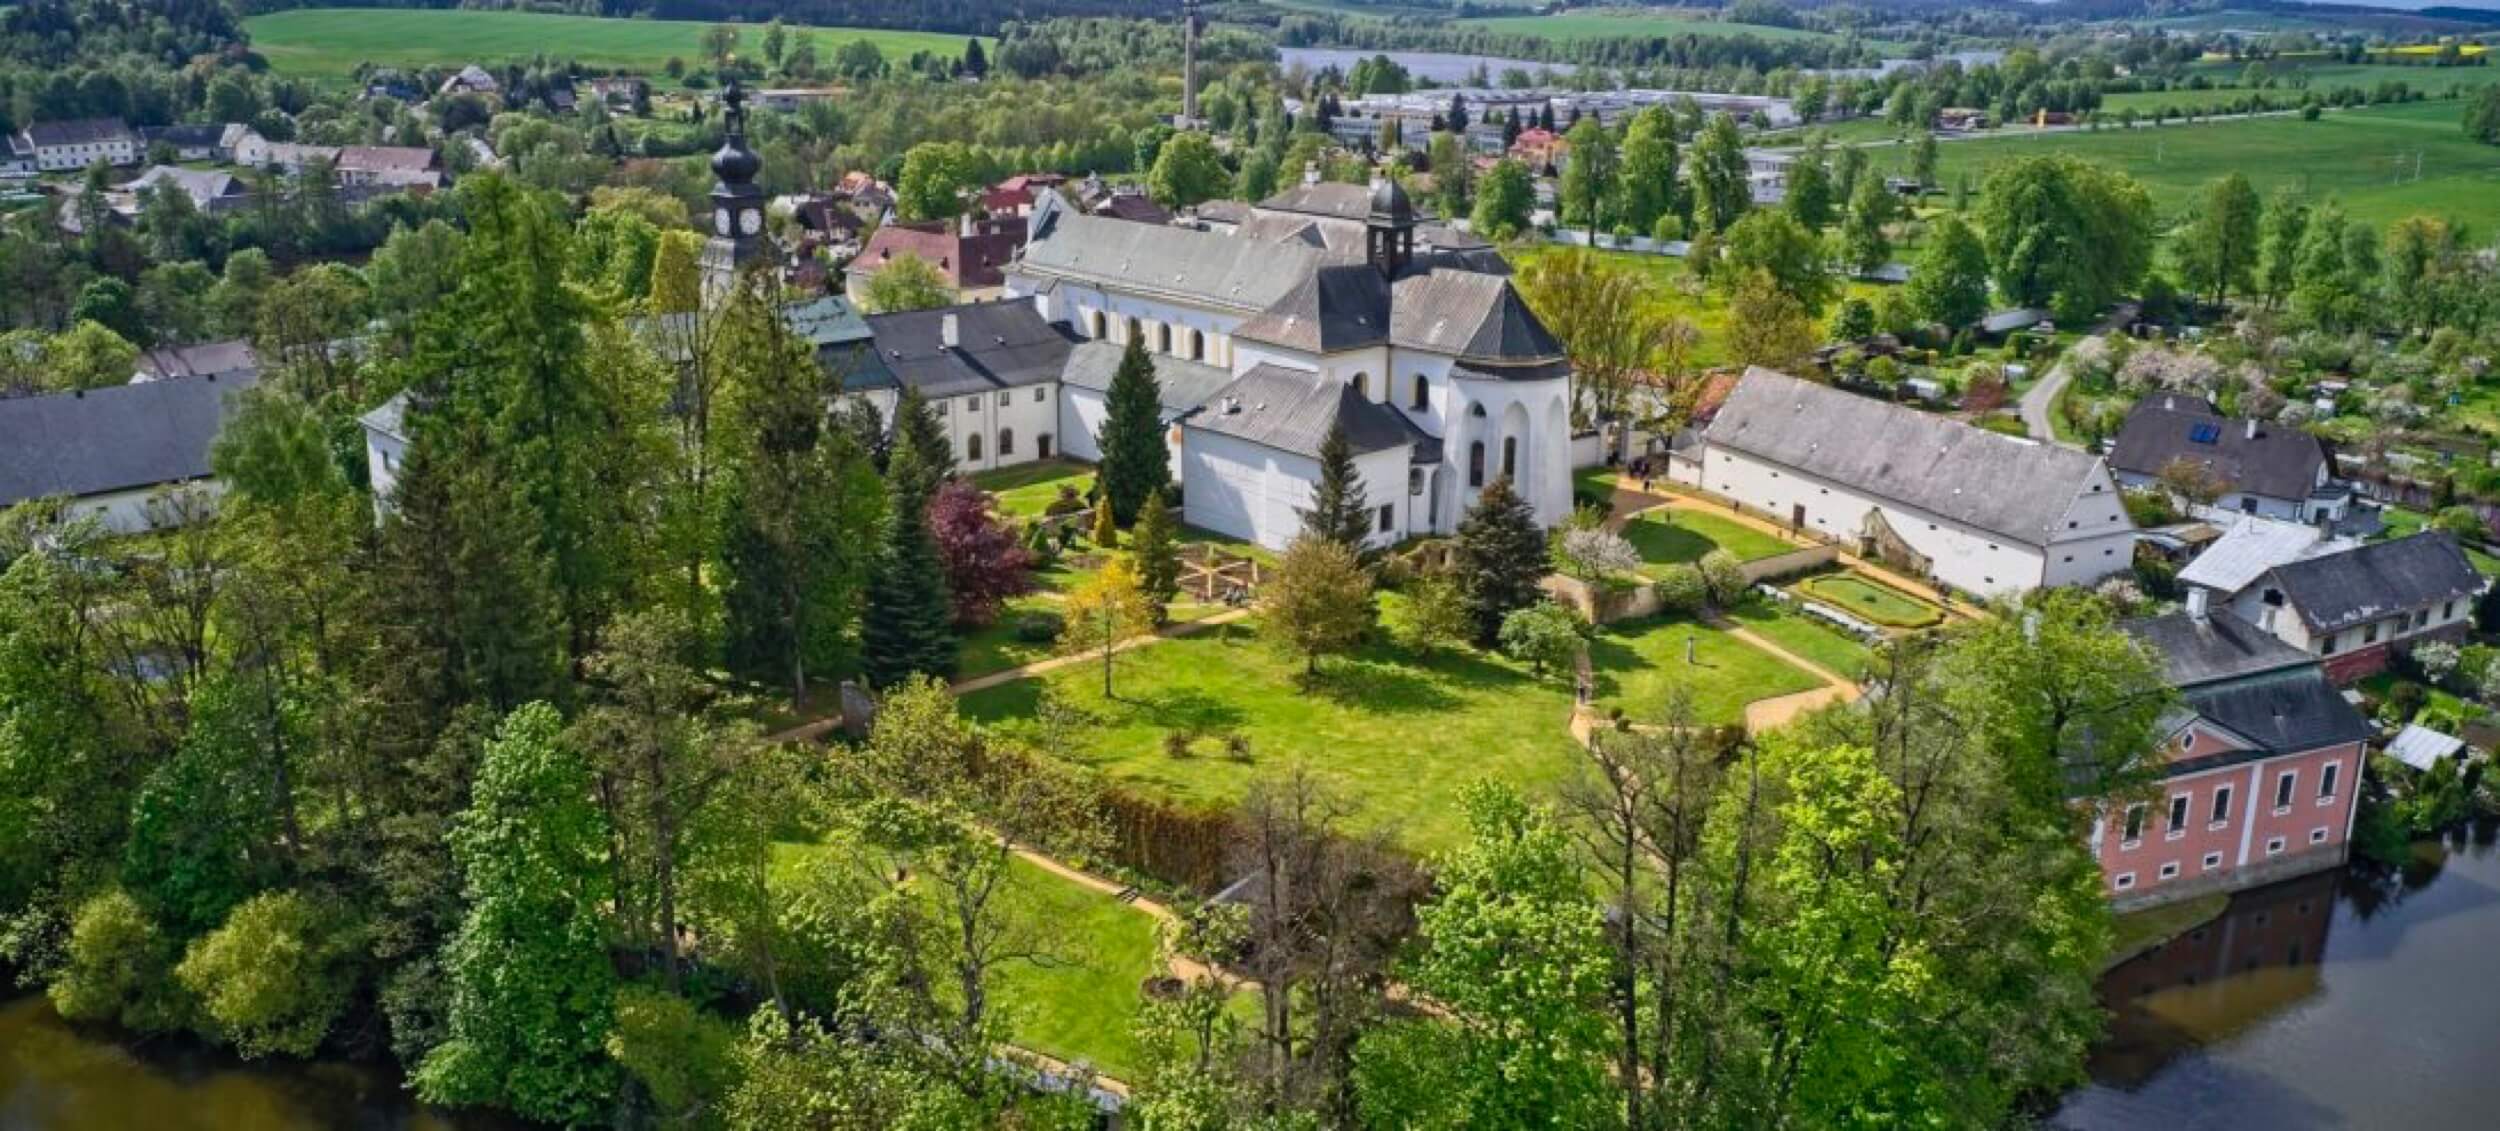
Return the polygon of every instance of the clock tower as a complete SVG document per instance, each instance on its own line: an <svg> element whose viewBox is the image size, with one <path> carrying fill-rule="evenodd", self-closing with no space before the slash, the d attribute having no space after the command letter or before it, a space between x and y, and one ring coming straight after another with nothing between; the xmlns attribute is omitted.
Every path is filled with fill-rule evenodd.
<svg viewBox="0 0 2500 1131"><path fill-rule="evenodd" d="M701 258L705 301L716 301L732 287L740 272L766 259L769 247L764 233L764 197L753 181L761 166L760 158L747 146L745 94L734 78L723 89L725 139L710 163L716 179L710 195L712 232Z"/></svg>

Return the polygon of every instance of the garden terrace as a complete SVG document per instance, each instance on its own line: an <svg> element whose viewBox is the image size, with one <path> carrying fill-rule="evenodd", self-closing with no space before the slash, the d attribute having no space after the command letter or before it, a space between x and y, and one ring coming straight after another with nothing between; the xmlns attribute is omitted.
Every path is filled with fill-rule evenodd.
<svg viewBox="0 0 2500 1131"><path fill-rule="evenodd" d="M1113 698L1103 696L1100 666L1086 662L967 694L961 700L965 715L1008 737L1038 738L1032 721L1044 687L1092 720L1066 754L1145 794L1184 804L1229 806L1253 783L1299 761L1348 797L1357 827L1390 830L1408 848L1422 852L1448 848L1463 837L1459 792L1466 783L1489 776L1545 797L1576 773L1580 757L1567 730L1574 703L1568 673L1548 672L1541 679L1505 658L1461 649L1420 656L1381 643L1323 662L1319 679L1305 683L1300 659L1262 641L1253 620L1164 641L1119 657ZM1752 700L1815 688L1821 681L1706 624L1670 619L1602 631L1591 650L1601 697L1637 719L1656 714L1668 688L1689 672L1702 723L1737 723ZM1683 649L1692 636L1697 663L1687 668ZM1237 757L1226 740L1237 734L1247 745Z"/></svg>
<svg viewBox="0 0 2500 1131"><path fill-rule="evenodd" d="M1853 573L1825 573L1806 578L1788 586L1791 594L1825 604L1884 628L1906 630L1929 628L1942 623L1945 612L1934 604L1894 588Z"/></svg>
<svg viewBox="0 0 2500 1131"><path fill-rule="evenodd" d="M1065 487L1081 500L1092 490L1096 474L1091 467L1065 459L1049 459L976 473L969 477L972 484L992 495L1001 514L1024 518L1040 517Z"/></svg>
<svg viewBox="0 0 2500 1131"><path fill-rule="evenodd" d="M1655 579L1670 565L1693 563L1714 550L1724 550L1742 562L1775 556L1799 548L1795 544L1736 519L1693 509L1670 507L1649 510L1627 521L1621 532L1644 559L1643 573Z"/></svg>

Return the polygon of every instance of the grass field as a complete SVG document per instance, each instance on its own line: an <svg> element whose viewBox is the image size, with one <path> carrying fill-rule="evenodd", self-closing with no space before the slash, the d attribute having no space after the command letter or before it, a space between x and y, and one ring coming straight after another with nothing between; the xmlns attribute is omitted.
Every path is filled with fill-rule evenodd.
<svg viewBox="0 0 2500 1131"><path fill-rule="evenodd" d="M1120 658L1113 699L1102 695L1100 668L1089 663L970 694L960 700L965 716L1010 733L1029 728L1042 683L1093 720L1068 755L1134 788L1185 801L1222 805L1236 803L1250 784L1300 762L1347 797L1358 828L1391 830L1405 846L1424 853L1453 846L1464 835L1458 793L1469 782L1490 777L1546 798L1575 772L1580 758L1566 730L1573 695L1567 676L1550 672L1540 678L1504 659L1470 651L1419 657L1382 644L1325 661L1319 680L1305 684L1300 660L1264 643L1248 623L1158 643ZM1654 621L1602 633L1591 651L1602 697L1636 715L1655 713L1670 683L1690 682L1705 722L1735 722L1753 699L1811 688L1813 677L1704 625ZM1240 733L1251 745L1247 762L1225 757L1213 737ZM1177 759L1164 750L1167 734L1195 735L1191 756ZM1682 651L1687 634L1695 636L1699 668L1686 668Z"/></svg>
<svg viewBox="0 0 2500 1131"><path fill-rule="evenodd" d="M1726 351L1728 307L1723 293L1707 289L1688 294L1689 277L1685 261L1675 257L1602 249L1594 253L1642 272L1658 284L1657 295L1674 313L1691 320L1702 336L1690 363L1698 369L1729 363ZM1558 253L1560 245L1538 244L1504 250L1513 267L1524 269L1538 257ZM1887 289L1885 285L1852 280L1845 283L1841 297L1861 297L1873 302ZM1889 150L1875 150L1871 164L1879 169L1893 158ZM1896 249L1895 258L1907 260L1915 255L1913 249ZM1827 318L1839 309L1837 299L1826 312ZM1906 160L1907 150L1902 148L1900 160Z"/></svg>
<svg viewBox="0 0 2500 1131"><path fill-rule="evenodd" d="M1765 41L1809 40L1836 41L1841 37L1822 31L1746 24L1708 18L1707 14L1671 9L1599 9L1552 15L1477 17L1452 21L1457 26L1494 34L1534 36L1558 42L1627 37L1734 37L1746 34ZM1868 40L1868 46L1880 51L1906 50L1906 45Z"/></svg>
<svg viewBox="0 0 2500 1131"><path fill-rule="evenodd" d="M344 79L359 61L411 68L435 65L492 64L540 55L571 58L592 67L658 74L672 55L696 63L703 57L699 39L706 22L620 19L507 11L462 10L304 9L257 15L244 22L253 46L281 74L321 79ZM839 45L862 38L875 42L889 58L901 58L921 49L954 56L964 50L965 36L876 29L792 27L792 34L814 34L820 58L829 59ZM760 53L760 26L742 27L741 52Z"/></svg>
<svg viewBox="0 0 2500 1131"><path fill-rule="evenodd" d="M1752 599L1730 614L1735 621L1779 646L1844 678L1860 679L1873 652L1866 644L1834 627L1768 599Z"/></svg>
<svg viewBox="0 0 2500 1131"><path fill-rule="evenodd" d="M2485 65L2441 68L2390 63L2348 63L2322 60L2278 59L2267 63L2276 85L2261 92L2274 102L2297 102L2304 90L2321 93L2348 88L2371 90L2386 82L2402 82L2409 88L2441 99L2454 87L2476 88L2500 81L2500 67ZM2182 111L2192 108L2221 108L2254 91L2233 87L2212 89L2116 92L2103 96L2102 113L2112 116L2131 108L2144 115L2165 106ZM2247 70L2245 63L2221 62L2196 67L2218 83L2238 83Z"/></svg>
<svg viewBox="0 0 2500 1131"><path fill-rule="evenodd" d="M1007 964L999 969L993 988L996 1006L1006 1014L1015 1044L1066 1060L1086 1059L1110 1076L1133 1078L1139 1059L1134 1027L1144 1002L1143 981L1159 972L1157 926L1150 915L1019 859L1011 862L1005 898L1012 920L1039 928L1038 949L1048 955L1048 962ZM776 848L772 880L776 886L795 882L802 869L831 850L816 844L783 843Z"/></svg>
<svg viewBox="0 0 2500 1131"><path fill-rule="evenodd" d="M1940 183L1951 184L1966 171L1977 184L1993 164L2030 154L2063 152L2127 173L2144 182L2164 216L2175 216L2212 180L2233 171L2245 173L2262 195L2288 184L2315 199L2334 193L2354 219L2379 227L2416 212L2447 215L2486 231L2500 223L2500 148L2475 143L2458 127L2462 106L2453 101L2329 112L2313 123L2283 116L2129 130L2107 129L1953 142L1940 147ZM1888 155L1878 150L1876 165Z"/></svg>
<svg viewBox="0 0 2500 1131"><path fill-rule="evenodd" d="M1742 562L1772 556L1796 548L1783 540L1724 516L1684 509L1652 510L1627 523L1621 534L1640 551L1645 563L1652 567L1694 562L1714 550L1724 549ZM1655 575L1656 568L1643 571Z"/></svg>
<svg viewBox="0 0 2500 1131"><path fill-rule="evenodd" d="M1020 517L1038 517L1057 496L1062 485L1072 488L1081 497L1090 491L1094 476L1092 467L1071 461L1055 458L976 473L970 477L974 485L995 495L999 512Z"/></svg>
<svg viewBox="0 0 2500 1131"><path fill-rule="evenodd" d="M1853 574L1837 573L1807 578L1791 587L1797 592L1876 624L1890 628L1924 628L1941 622L1944 614L1936 606L1900 591Z"/></svg>

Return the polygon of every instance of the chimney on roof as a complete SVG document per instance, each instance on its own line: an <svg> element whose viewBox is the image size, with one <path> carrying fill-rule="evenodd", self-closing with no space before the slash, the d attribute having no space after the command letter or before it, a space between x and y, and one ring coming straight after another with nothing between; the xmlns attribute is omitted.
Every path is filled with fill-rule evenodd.
<svg viewBox="0 0 2500 1131"><path fill-rule="evenodd" d="M2209 591L2201 586L2189 586L2185 596L2186 610L2191 619L2199 625L2207 623L2209 619Z"/></svg>
<svg viewBox="0 0 2500 1131"><path fill-rule="evenodd" d="M948 349L957 349L960 344L958 315L949 311L941 316L940 325L940 334L942 346Z"/></svg>

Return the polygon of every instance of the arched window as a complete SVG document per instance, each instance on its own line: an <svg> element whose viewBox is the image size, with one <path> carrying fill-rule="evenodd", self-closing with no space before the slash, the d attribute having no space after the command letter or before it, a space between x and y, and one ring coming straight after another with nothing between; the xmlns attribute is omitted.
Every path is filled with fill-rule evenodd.
<svg viewBox="0 0 2500 1131"><path fill-rule="evenodd" d="M1359 398L1366 400L1370 399L1367 374L1359 372L1353 378L1352 385Z"/></svg>
<svg viewBox="0 0 2500 1131"><path fill-rule="evenodd" d="M1189 345L1188 358L1192 361L1205 361L1205 344L1203 332L1192 328L1189 335Z"/></svg>
<svg viewBox="0 0 2500 1131"><path fill-rule="evenodd" d="M1172 334L1171 327L1167 324L1157 324L1156 352L1168 354L1172 353Z"/></svg>
<svg viewBox="0 0 2500 1131"><path fill-rule="evenodd" d="M1098 310L1090 313L1088 324L1088 336L1098 341L1106 336L1106 325L1104 313Z"/></svg>
<svg viewBox="0 0 2500 1131"><path fill-rule="evenodd" d="M966 461L971 462L978 462L983 458L982 451L982 435L976 432L968 435L966 439Z"/></svg>
<svg viewBox="0 0 2500 1131"><path fill-rule="evenodd" d="M1126 340L1131 341L1141 340L1141 325L1138 319L1130 316L1126 321Z"/></svg>
<svg viewBox="0 0 2500 1131"><path fill-rule="evenodd" d="M1516 470L1518 441L1516 437L1505 437L1503 441L1501 469L1502 478L1511 479L1516 486Z"/></svg>
<svg viewBox="0 0 2500 1131"><path fill-rule="evenodd" d="M1485 445L1481 440L1470 443L1468 461L1468 485L1472 488L1481 488L1484 484L1485 458Z"/></svg>
<svg viewBox="0 0 2500 1131"><path fill-rule="evenodd" d="M1413 376L1412 402L1410 407L1420 412L1429 408L1430 383L1425 375L1418 373Z"/></svg>
<svg viewBox="0 0 2500 1131"><path fill-rule="evenodd" d="M1480 419L1486 417L1487 413L1485 408L1482 403L1477 403L1470 406L1469 416Z"/></svg>
<svg viewBox="0 0 2500 1131"><path fill-rule="evenodd" d="M1011 457L1014 453L1014 437L1012 429L1002 428L999 432L997 442L997 455L1001 458Z"/></svg>

